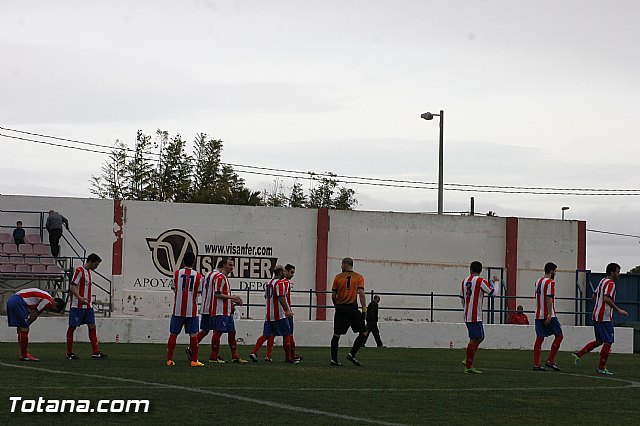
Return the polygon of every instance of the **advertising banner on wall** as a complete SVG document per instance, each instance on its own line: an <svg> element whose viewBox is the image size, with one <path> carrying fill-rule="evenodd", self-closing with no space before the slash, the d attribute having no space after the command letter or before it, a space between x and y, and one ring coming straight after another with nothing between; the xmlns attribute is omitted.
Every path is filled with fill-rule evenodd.
<svg viewBox="0 0 640 426"><path fill-rule="evenodd" d="M190 205L188 209L181 205L162 204L162 213L155 211L158 204L127 202L124 229L124 246L122 296L123 313L165 316L169 314L173 295L170 287L173 271L181 267L185 253L192 252L196 255L196 269L203 274L212 271L224 256L234 260L235 266L229 278L233 289L239 291L262 290L266 281L270 280L275 265L291 263L296 267L296 275L293 281L294 287L307 290L315 286L315 211L300 209L239 208L235 206L204 205ZM259 294L251 296L258 298Z"/></svg>

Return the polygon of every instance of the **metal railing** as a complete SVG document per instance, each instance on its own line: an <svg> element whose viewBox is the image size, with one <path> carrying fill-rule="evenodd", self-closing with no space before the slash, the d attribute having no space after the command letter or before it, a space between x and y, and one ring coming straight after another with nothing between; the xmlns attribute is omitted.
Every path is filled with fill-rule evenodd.
<svg viewBox="0 0 640 426"><path fill-rule="evenodd" d="M448 294L431 292L425 293L399 292L379 292L371 290L366 294L371 301L375 295L394 297L408 297L414 300L426 300L425 306L417 306L419 302L412 306L392 306L383 305L379 306L379 311L417 311L427 313L425 320L434 322L435 314L440 312L459 313L462 321L463 307L455 308L448 306L444 306L444 300L460 299L459 294ZM506 308L509 299L528 300L535 300L535 296L516 296L498 295L496 296L489 296L483 310L484 317L487 324L503 324L508 323L509 315L515 312ZM246 318L251 318L252 308L258 313L255 318L261 318L264 314L264 291L257 289L232 289L233 294L243 296L244 302L241 308ZM303 309L307 311L307 318L313 321L313 312L317 309L334 309L334 305L320 305L313 302L318 294L331 294L331 291L317 291L313 289L308 290L292 290L292 298L301 299L295 295L308 294L308 303L292 303L292 308ZM587 311L583 309L577 310L557 310L556 313L562 315L574 315L576 325L583 325L585 315L591 315L592 311ZM576 306L584 306L584 302L591 299L586 298L564 297L556 297L555 301L575 301ZM535 314L535 311L525 310L526 314ZM636 303L621 301L619 303ZM251 303L257 299L260 301Z"/></svg>
<svg viewBox="0 0 640 426"><path fill-rule="evenodd" d="M70 229L66 228L67 232L63 232L62 237L74 255L70 256L60 256L56 258L56 262L64 271L64 277L63 281L65 285L59 283L60 280L46 278L46 288L59 293L64 296L63 299L68 300L69 286L73 277L73 273L78 260L82 265L86 260L87 250ZM113 310L112 295L112 281L98 271L93 271L92 276L98 276L107 282L103 284L94 280L92 284L94 288L99 290L106 296L107 301L100 300L94 292L93 296L93 301L98 312L110 317ZM0 210L0 213L19 214L22 216L37 215L37 219L33 221L26 219L20 219L23 223L23 228L27 230L31 229L37 231L43 244L50 246L44 243L44 234L47 212L40 211L18 210ZM0 224L0 229L7 228L15 228L15 225L4 225ZM38 281L37 278L27 282ZM37 222L37 225L28 225L35 222ZM70 235L71 239L67 238L66 234ZM55 281L52 289L51 286L53 281ZM24 277L27 279L32 277Z"/></svg>

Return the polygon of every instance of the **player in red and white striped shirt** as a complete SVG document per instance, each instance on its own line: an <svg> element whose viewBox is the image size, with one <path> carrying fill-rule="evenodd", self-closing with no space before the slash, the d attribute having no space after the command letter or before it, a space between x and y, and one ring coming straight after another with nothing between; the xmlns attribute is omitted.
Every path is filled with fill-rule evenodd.
<svg viewBox="0 0 640 426"><path fill-rule="evenodd" d="M184 267L174 272L174 278L172 282L172 288L175 292L174 297L174 306L170 324L170 334L167 346L167 366L174 366L173 356L178 336L184 327L185 333L188 333L190 337L191 358L190 359L192 367L200 367L205 365L198 360L198 342L197 338L198 328L198 312L197 303L198 295L201 291L203 277L200 273L193 269L195 262L195 254L191 252L187 252L184 256L183 261Z"/></svg>
<svg viewBox="0 0 640 426"><path fill-rule="evenodd" d="M460 296L462 304L464 308L464 316L470 339L466 350L465 373L481 374L481 371L473 368L473 362L480 343L484 340L484 332L482 320L482 313L484 294L491 295L494 290L493 286L486 280L479 276L482 271L482 265L479 261L475 261L470 264L470 271L471 275L461 282ZM493 277L492 282L497 282L499 278Z"/></svg>
<svg viewBox="0 0 640 426"><path fill-rule="evenodd" d="M284 277L283 279L287 281L287 302L290 307L292 306L291 301L291 291L293 286L290 280L292 279L295 274L295 266L291 264L287 264L284 268ZM294 337L294 328L293 317L288 317L288 319L292 333L290 341L291 341L292 358L295 360L302 361L303 357L296 353L296 347ZM270 336L267 342L267 346L265 362L266 361L272 362L271 355L275 339L275 336Z"/></svg>
<svg viewBox="0 0 640 426"><path fill-rule="evenodd" d="M59 313L63 312L65 308L65 301L59 298L53 299L51 295L45 291L35 288L28 288L19 291L8 299L7 306L8 327L16 327L21 354L20 361L39 361L39 359L28 353L28 339L29 327L38 317L43 311L50 310Z"/></svg>
<svg viewBox="0 0 640 426"><path fill-rule="evenodd" d="M76 268L73 277L70 287L70 296L69 325L66 336L67 346L67 351L66 358L70 360L78 360L79 358L73 351L74 335L75 329L81 325L86 324L88 328L89 339L92 347L91 359L99 359L106 358L107 355L99 351L94 309L92 305L92 285L93 283L92 272L98 267L102 260L97 254L91 253L87 258L85 264Z"/></svg>
<svg viewBox="0 0 640 426"><path fill-rule="evenodd" d="M292 363L299 363L291 349L291 341L292 331L288 318L293 316L287 297L289 289L289 281L285 279L285 268L281 265L276 265L273 272L273 277L269 282L265 284L265 319L262 336L258 339L250 356L251 361L258 362L257 354L260 348L270 337L283 336L283 343L285 354L285 362Z"/></svg>
<svg viewBox="0 0 640 426"><path fill-rule="evenodd" d="M592 297L594 298L595 304L592 318L594 323L595 340L589 343L579 351L573 353L573 355L576 366L580 367L581 363L581 357L585 354L602 345L597 373L605 375L612 375L612 373L606 369L606 364L614 338L613 310L624 316L628 315L627 311L620 308L615 304L616 287L614 282L619 278L620 272L620 266L616 263L610 263L606 269L606 277L601 280Z"/></svg>
<svg viewBox="0 0 640 426"><path fill-rule="evenodd" d="M206 279L210 286L205 297L208 301L203 306L203 318L205 313L209 314L208 324L203 324L198 335L199 342L207 335L210 330L213 330L211 345L211 351L209 362L221 363L225 363L224 359L219 356L220 340L223 333L227 333L228 337L228 343L231 350L232 362L243 364L247 362L240 358L237 352L237 346L235 324L233 316L236 305L242 305L243 301L239 296L235 296L231 294L231 289L228 277L233 271L235 267L235 263L233 259L224 256L218 263L217 270L209 273Z"/></svg>
<svg viewBox="0 0 640 426"><path fill-rule="evenodd" d="M535 320L536 338L534 345L534 364L533 369L537 371L543 371L547 369L539 364L542 350L542 345L545 338L551 335L555 336L554 340L552 344L548 360L546 361L545 366L556 371L562 371L555 362L555 357L559 349L563 338L563 334L561 326L557 318L554 304L555 292L555 278L557 266L552 261L545 264L545 275L537 281L535 286L536 308L536 316Z"/></svg>

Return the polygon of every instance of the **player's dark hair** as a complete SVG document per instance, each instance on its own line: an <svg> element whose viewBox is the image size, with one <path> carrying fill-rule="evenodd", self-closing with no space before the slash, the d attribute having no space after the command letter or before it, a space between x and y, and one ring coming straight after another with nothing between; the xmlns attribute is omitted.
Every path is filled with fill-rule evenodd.
<svg viewBox="0 0 640 426"><path fill-rule="evenodd" d="M544 269L546 275L552 271L557 269L557 265L551 262L547 262L549 263L546 263Z"/></svg>
<svg viewBox="0 0 640 426"><path fill-rule="evenodd" d="M483 269L482 263L478 261L473 261L470 265L470 271L473 273L478 273L478 274L482 272L482 267Z"/></svg>
<svg viewBox="0 0 640 426"><path fill-rule="evenodd" d="M196 258L194 253L189 251L190 252L186 252L183 258L183 262L184 266L189 267L193 267L195 262L195 258Z"/></svg>
<svg viewBox="0 0 640 426"><path fill-rule="evenodd" d="M231 258L226 256L223 256L219 261L217 265L217 268L221 268L228 263Z"/></svg>
<svg viewBox="0 0 640 426"><path fill-rule="evenodd" d="M353 259L348 257L346 257L342 259L342 264L352 267L353 267Z"/></svg>
<svg viewBox="0 0 640 426"><path fill-rule="evenodd" d="M16 225L22 225L23 222L19 220L16 222Z"/></svg>
<svg viewBox="0 0 640 426"><path fill-rule="evenodd" d="M295 266L291 264L286 264L284 267L284 268L286 271L290 271L291 269L295 269Z"/></svg>
<svg viewBox="0 0 640 426"><path fill-rule="evenodd" d="M65 311L65 307L66 303L63 299L59 298L54 298L54 302L55 301L57 305L55 310L54 311L58 313L62 313Z"/></svg>
<svg viewBox="0 0 640 426"><path fill-rule="evenodd" d="M607 265L606 269L606 273L607 275L611 275L613 273L618 269L621 269L620 265L619 265L616 263L611 263Z"/></svg>
<svg viewBox="0 0 640 426"><path fill-rule="evenodd" d="M95 253L91 253L87 258L87 262L102 262L102 259Z"/></svg>

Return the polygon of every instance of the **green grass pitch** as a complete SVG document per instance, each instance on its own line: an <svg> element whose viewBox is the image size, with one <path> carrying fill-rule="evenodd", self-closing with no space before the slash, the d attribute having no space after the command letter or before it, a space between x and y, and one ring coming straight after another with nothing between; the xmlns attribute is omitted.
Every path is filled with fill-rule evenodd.
<svg viewBox="0 0 640 426"><path fill-rule="evenodd" d="M344 367L329 367L329 348L298 348L305 358L300 365L284 365L281 346L274 348L274 363L263 363L264 347L258 363L220 365L207 363L204 368L190 368L182 345L176 349L176 367L164 366L165 346L148 344L102 344L101 349L111 357L104 360L89 360L90 344L78 343L75 348L81 361L64 360L64 344L30 344L30 352L42 359L40 363L22 363L17 360L18 343L1 343L0 348L0 424L248 424L334 425L373 424L594 424L632 424L639 421L640 381L640 356L612 353L607 367L616 374L612 378L595 375L598 354L585 355L581 370L573 366L569 352L560 352L556 361L564 372L533 372L531 351L479 350L475 365L485 373L481 375L463 375L463 349L441 349L363 348L358 356L363 365L357 368L344 359L349 348L339 348ZM125 414L71 413L58 414L10 413L10 395L27 399L90 399L94 405L99 399L150 399L150 412ZM240 355L248 360L249 346L238 346ZM201 346L201 359L207 359L209 348L208 344ZM228 346L222 346L220 355L230 358Z"/></svg>

